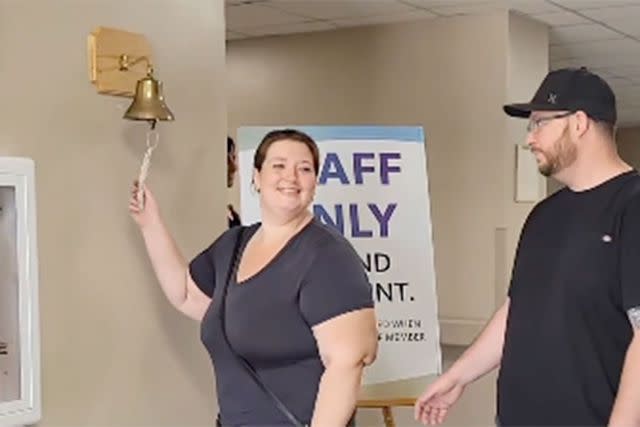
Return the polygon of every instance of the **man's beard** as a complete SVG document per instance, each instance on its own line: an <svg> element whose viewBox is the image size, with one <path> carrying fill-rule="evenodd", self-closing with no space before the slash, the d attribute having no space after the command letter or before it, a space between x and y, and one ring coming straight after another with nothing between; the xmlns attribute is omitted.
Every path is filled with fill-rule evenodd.
<svg viewBox="0 0 640 427"><path fill-rule="evenodd" d="M561 136L557 139L549 150L537 150L543 155L543 160L538 167L539 171L543 176L548 177L556 174L573 164L577 157L576 145L570 140L569 136L568 127L565 128Z"/></svg>

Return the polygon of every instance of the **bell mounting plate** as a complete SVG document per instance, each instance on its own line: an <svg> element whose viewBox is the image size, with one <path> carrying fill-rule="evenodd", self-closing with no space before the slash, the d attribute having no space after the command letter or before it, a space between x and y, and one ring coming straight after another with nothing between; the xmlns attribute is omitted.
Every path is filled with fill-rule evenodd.
<svg viewBox="0 0 640 427"><path fill-rule="evenodd" d="M136 82L147 75L148 62L153 62L150 44L144 35L106 27L97 27L88 37L89 81L96 86L97 93L119 96L134 97ZM121 69L121 55L126 55L132 64L126 71ZM135 60L143 57L148 60L140 61Z"/></svg>

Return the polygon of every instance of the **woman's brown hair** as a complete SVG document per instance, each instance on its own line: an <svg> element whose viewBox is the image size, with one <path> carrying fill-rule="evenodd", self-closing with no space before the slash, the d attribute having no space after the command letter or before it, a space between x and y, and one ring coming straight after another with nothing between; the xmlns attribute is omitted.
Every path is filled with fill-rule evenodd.
<svg viewBox="0 0 640 427"><path fill-rule="evenodd" d="M307 146L311 153L313 158L313 163L314 171L316 175L319 173L320 154L316 142L308 135L301 131L293 129L278 129L267 133L260 143L254 155L254 168L259 171L261 171L268 150L273 143L284 140L290 140L302 143Z"/></svg>

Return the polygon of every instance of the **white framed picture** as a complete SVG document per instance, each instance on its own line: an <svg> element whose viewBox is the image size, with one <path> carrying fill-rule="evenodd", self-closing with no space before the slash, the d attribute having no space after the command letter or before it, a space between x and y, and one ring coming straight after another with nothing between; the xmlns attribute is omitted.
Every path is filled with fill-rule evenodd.
<svg viewBox="0 0 640 427"><path fill-rule="evenodd" d="M36 219L35 174L34 162L30 159L15 157L0 157L0 425L19 426L36 423L41 417L40 354L40 334L38 292L39 287Z"/></svg>

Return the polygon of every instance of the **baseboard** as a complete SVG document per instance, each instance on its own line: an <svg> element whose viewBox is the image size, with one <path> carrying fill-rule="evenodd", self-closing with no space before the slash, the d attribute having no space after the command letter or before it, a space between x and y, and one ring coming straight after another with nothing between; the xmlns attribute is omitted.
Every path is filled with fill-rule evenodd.
<svg viewBox="0 0 640 427"><path fill-rule="evenodd" d="M451 318L442 317L439 319L440 327L440 342L444 345L467 346L471 344L482 330L486 324L486 320Z"/></svg>

